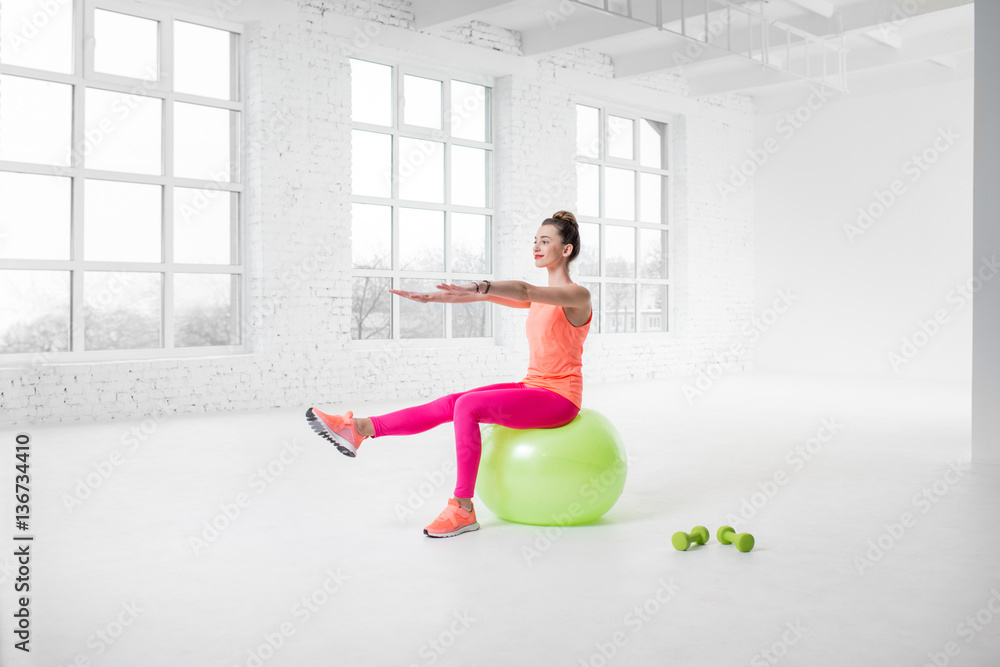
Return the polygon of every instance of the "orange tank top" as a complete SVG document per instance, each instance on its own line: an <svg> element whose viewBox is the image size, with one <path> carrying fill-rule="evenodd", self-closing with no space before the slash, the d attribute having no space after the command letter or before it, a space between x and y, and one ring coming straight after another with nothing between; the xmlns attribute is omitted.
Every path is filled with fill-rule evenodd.
<svg viewBox="0 0 1000 667"><path fill-rule="evenodd" d="M520 381L527 386L549 389L569 399L579 408L582 404L582 358L583 346L593 318L593 311L584 326L575 327L569 321L562 306L532 302L526 322L526 332L529 344L529 367L526 376Z"/></svg>

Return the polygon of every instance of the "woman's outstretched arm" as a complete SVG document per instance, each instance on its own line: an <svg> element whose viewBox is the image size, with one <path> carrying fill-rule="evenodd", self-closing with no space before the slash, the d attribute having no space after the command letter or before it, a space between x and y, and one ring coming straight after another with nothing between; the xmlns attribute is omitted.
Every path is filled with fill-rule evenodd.
<svg viewBox="0 0 1000 667"><path fill-rule="evenodd" d="M487 295L487 301L500 305L515 308L525 309L530 308L530 302L517 301L496 296L492 294Z"/></svg>
<svg viewBox="0 0 1000 667"><path fill-rule="evenodd" d="M583 286L574 284L554 287L548 286L538 286L522 281L514 280L492 281L487 299L493 296L519 302L535 302L574 308L585 308L590 306L591 302L590 292Z"/></svg>

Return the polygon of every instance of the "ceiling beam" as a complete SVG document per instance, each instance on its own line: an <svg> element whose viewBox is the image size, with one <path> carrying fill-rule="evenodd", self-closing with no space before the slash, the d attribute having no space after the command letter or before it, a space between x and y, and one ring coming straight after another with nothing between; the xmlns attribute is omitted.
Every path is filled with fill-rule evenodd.
<svg viewBox="0 0 1000 667"><path fill-rule="evenodd" d="M520 4L529 4L524 0L412 0L412 9L414 16L414 27L418 30L425 30L433 28L442 29L465 23L484 13L506 6L514 6Z"/></svg>
<svg viewBox="0 0 1000 667"><path fill-rule="evenodd" d="M527 56L537 56L584 46L602 39L624 35L641 31L654 31L657 27L626 17L608 13L596 16L589 12L574 12L567 15L558 15L557 19L550 19L547 25L522 32L522 53Z"/></svg>
<svg viewBox="0 0 1000 667"><path fill-rule="evenodd" d="M829 18L834 15L835 9L832 3L827 0L789 0L794 4L809 10L824 17Z"/></svg>

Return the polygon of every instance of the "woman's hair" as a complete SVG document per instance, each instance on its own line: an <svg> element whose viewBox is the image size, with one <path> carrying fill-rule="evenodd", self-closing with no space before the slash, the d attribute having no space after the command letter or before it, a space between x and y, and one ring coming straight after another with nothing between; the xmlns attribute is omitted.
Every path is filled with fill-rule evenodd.
<svg viewBox="0 0 1000 667"><path fill-rule="evenodd" d="M580 249L580 239L579 226L573 212L560 210L555 213L551 217L544 220L542 225L552 225L558 229L563 244L572 244L573 249L567 260L567 265L571 262L579 255Z"/></svg>

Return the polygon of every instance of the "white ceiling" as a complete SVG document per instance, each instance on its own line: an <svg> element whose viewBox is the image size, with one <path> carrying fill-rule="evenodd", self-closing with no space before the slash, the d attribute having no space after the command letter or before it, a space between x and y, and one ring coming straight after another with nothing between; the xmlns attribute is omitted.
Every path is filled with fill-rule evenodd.
<svg viewBox="0 0 1000 667"><path fill-rule="evenodd" d="M765 104L809 88L809 81L756 63L744 56L716 47L694 48L699 43L656 27L656 0L608 0L608 10L587 5L604 3L596 0L412 0L416 28L434 31L476 20L519 32L525 59L585 47L611 56L617 77L623 79L661 72L675 72L686 77L693 96L730 92L744 93ZM737 3L762 12L768 18L821 37L832 37L846 48L847 91L920 82L925 76L928 84L973 76L974 8L972 0L746 0ZM714 0L685 0L688 29L706 6L722 15L724 3ZM679 17L681 0L662 0L661 17ZM733 30L732 44L748 39L746 29ZM630 4L634 16L646 18L646 22L624 16ZM679 21L665 22L665 27L679 27ZM697 56L689 62L685 53Z"/></svg>

